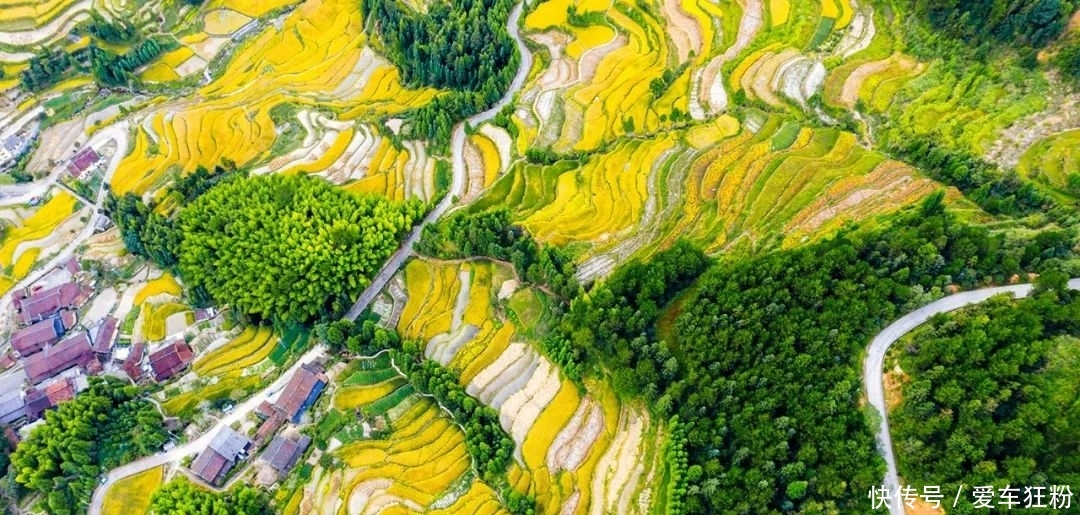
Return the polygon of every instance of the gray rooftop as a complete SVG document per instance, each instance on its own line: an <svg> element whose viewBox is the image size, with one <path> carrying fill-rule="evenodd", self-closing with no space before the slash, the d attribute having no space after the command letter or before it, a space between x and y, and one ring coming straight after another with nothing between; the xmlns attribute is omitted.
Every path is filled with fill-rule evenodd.
<svg viewBox="0 0 1080 515"><path fill-rule="evenodd" d="M211 442L209 447L230 461L235 460L237 456L251 446L252 442L244 436L229 428L224 428L217 433Z"/></svg>

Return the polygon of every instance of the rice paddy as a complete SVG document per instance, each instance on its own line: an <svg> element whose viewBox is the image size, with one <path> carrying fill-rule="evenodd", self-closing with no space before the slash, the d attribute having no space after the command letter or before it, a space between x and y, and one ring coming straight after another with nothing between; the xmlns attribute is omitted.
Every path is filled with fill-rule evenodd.
<svg viewBox="0 0 1080 515"><path fill-rule="evenodd" d="M157 467L146 471L130 476L119 481L108 490L102 511L103 515L142 515L148 511L150 504L150 497L162 484L164 477L163 467Z"/></svg>

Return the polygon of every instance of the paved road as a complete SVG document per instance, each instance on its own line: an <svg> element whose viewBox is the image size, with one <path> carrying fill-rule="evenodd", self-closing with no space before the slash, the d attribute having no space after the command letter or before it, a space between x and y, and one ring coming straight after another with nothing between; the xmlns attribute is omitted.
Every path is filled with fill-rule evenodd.
<svg viewBox="0 0 1080 515"><path fill-rule="evenodd" d="M222 428L230 426L233 422L242 420L263 401L277 394L301 364L306 363L325 355L327 349L322 345L318 345L305 354L276 381L236 407L231 414L219 420L213 427L198 438L167 452L152 455L114 469L107 473L105 482L96 488L87 515L100 515L106 492L114 484L122 478L169 463L176 462L207 447L215 434ZM404 263L411 253L413 245L418 240L424 226L435 221L449 210L464 190L466 174L464 159L465 123L459 123L455 128L451 149L453 156L453 181L450 191L409 235L361 295L346 316L354 320L372 301ZM518 30L518 21L522 12L523 4L519 4L511 13L508 22L508 28L521 53L521 64L513 82L506 95L493 107L468 119L466 123L476 126L494 117L513 97L522 86L532 65L533 57L521 39Z"/></svg>
<svg viewBox="0 0 1080 515"><path fill-rule="evenodd" d="M231 426L235 422L242 421L265 400L276 401L282 389L302 365L326 355L327 348L320 344L308 351L275 381L262 390L234 408L230 414L222 417L212 428L199 437L169 451L151 455L111 470L106 476L106 482L97 486L88 511L89 515L99 515L103 504L106 490L120 479L169 463L178 462L187 456L205 449L220 429Z"/></svg>
<svg viewBox="0 0 1080 515"><path fill-rule="evenodd" d="M902 504L896 501L895 497L899 484L895 457L892 446L885 401L883 382L883 371L885 354L896 341L937 314L953 311L964 307L982 302L996 295L1010 293L1017 298L1023 298L1029 295L1034 287L1030 284L988 288L954 294L922 307L899 319L879 333L871 342L864 362L863 373L863 381L869 402L881 415L876 437L879 452L886 461L887 469L884 485L893 497L890 507L890 515L904 515ZM1069 281L1069 288L1080 290L1080 277Z"/></svg>
<svg viewBox="0 0 1080 515"><path fill-rule="evenodd" d="M519 3L511 12L508 21L508 31L518 47L521 58L518 70L506 94L490 109L475 115L456 125L452 136L451 147L453 171L453 180L450 190L419 224L415 226L397 251L393 254L345 316L354 321L394 276L411 254L414 245L419 238L425 226L436 221L445 214L464 193L467 173L464 155L464 147L466 139L465 123L475 127L491 119L513 100L514 95L522 88L532 67L533 56L520 36L518 24L524 5Z"/></svg>

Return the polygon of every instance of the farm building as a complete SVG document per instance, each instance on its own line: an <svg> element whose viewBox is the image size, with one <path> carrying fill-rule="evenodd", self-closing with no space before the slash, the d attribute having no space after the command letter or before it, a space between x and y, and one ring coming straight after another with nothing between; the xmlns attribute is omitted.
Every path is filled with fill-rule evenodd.
<svg viewBox="0 0 1080 515"><path fill-rule="evenodd" d="M246 453L252 445L251 441L242 435L228 428L224 428L215 435L208 448L201 453L190 466L194 474L210 484L215 485L229 472L238 460L246 457Z"/></svg>
<svg viewBox="0 0 1080 515"><path fill-rule="evenodd" d="M298 439L287 438L279 435L268 445L266 450L263 452L262 457L266 462L283 476L287 474L292 469L311 443L311 438L305 435L301 435Z"/></svg>
<svg viewBox="0 0 1080 515"><path fill-rule="evenodd" d="M109 354L116 337L118 320L114 317L108 316L99 324L92 339L94 353L105 355Z"/></svg>
<svg viewBox="0 0 1080 515"><path fill-rule="evenodd" d="M264 400L257 409L257 415L263 419L263 423L258 427L255 437L257 442L264 442L267 438L275 433L286 421L286 417L283 411L277 406Z"/></svg>
<svg viewBox="0 0 1080 515"><path fill-rule="evenodd" d="M144 349L145 345L141 342L132 345L129 354L124 360L121 366L123 370L133 381L138 382L142 377L142 371L141 364L143 357Z"/></svg>
<svg viewBox="0 0 1080 515"><path fill-rule="evenodd" d="M305 363L297 371L284 388L276 404L293 423L299 422L301 414L313 404L325 387L329 380L320 366L314 363Z"/></svg>
<svg viewBox="0 0 1080 515"><path fill-rule="evenodd" d="M87 333L83 332L26 359L24 365L26 373L31 384L37 384L75 366L86 367L94 357Z"/></svg>
<svg viewBox="0 0 1080 515"><path fill-rule="evenodd" d="M39 291L29 295L15 295L13 301L14 307L18 310L21 324L29 324L41 321L55 314L62 309L75 307L85 299L80 287L75 282L68 282L55 287Z"/></svg>
<svg viewBox="0 0 1080 515"><path fill-rule="evenodd" d="M193 360L193 351L183 339L179 339L159 350L149 355L150 365L156 381L165 381L172 377L189 365Z"/></svg>
<svg viewBox="0 0 1080 515"><path fill-rule="evenodd" d="M99 167L101 160L101 156L92 148L86 148L77 153L71 160L67 167L70 174L74 178L79 179L88 171Z"/></svg>
<svg viewBox="0 0 1080 515"><path fill-rule="evenodd" d="M21 391L15 389L8 392L4 392L0 397L0 423L6 424L10 424L24 417L26 413L26 406Z"/></svg>
<svg viewBox="0 0 1080 515"><path fill-rule="evenodd" d="M74 326L76 315L72 312L65 312L60 315L36 323L16 331L12 334L11 341L12 348L22 356L28 356L41 350L47 346L56 343L64 334L67 330Z"/></svg>

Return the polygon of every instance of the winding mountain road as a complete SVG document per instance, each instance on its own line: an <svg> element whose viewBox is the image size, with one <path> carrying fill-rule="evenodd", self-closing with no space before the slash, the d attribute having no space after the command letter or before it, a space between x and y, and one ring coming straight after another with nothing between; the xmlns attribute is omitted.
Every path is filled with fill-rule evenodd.
<svg viewBox="0 0 1080 515"><path fill-rule="evenodd" d="M415 227L359 297L345 317L354 320L369 305L409 257L425 226L436 221L448 211L465 190L466 170L464 158L465 132L466 123L477 126L491 119L504 107L509 104L524 84L533 62L533 56L520 37L518 23L523 10L523 3L519 3L511 12L508 21L508 30L519 50L521 58L518 70L510 87L504 97L488 110L473 116L455 127L451 147L453 167L453 181L450 190L431 212ZM106 493L111 486L121 479L169 463L177 463L185 457L200 451L207 447L213 437L219 430L245 418L249 413L253 412L264 399L269 399L282 389L300 365L325 355L327 350L324 345L317 345L297 360L295 364L272 384L256 393L196 439L169 451L142 458L107 472L105 481L96 487L88 511L88 515L100 515Z"/></svg>
<svg viewBox="0 0 1080 515"><path fill-rule="evenodd" d="M904 515L903 505L895 497L899 487L899 483L895 457L889 428L883 382L884 358L889 348L902 337L924 323L935 315L952 311L968 306L980 303L996 295L1010 292L1016 299L1027 297L1033 289L1032 284L1023 284L988 288L954 294L917 309L894 322L878 334L870 343L863 367L863 381L869 402L880 414L880 423L876 433L876 440L879 452L886 461L887 471L883 485L893 497L890 501L889 508L891 515ZM1080 278L1073 278L1068 283L1069 289L1080 290Z"/></svg>

